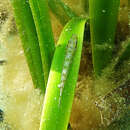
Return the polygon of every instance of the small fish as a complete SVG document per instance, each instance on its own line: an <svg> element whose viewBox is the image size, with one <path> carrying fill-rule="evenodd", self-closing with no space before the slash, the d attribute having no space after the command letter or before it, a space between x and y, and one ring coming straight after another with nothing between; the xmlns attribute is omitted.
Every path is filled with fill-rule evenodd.
<svg viewBox="0 0 130 130"><path fill-rule="evenodd" d="M73 57L75 53L77 47L77 43L78 39L76 35L72 35L71 39L68 41L68 44L66 49L66 53L65 57L62 71L61 76L61 80L59 85L58 86L60 89L60 99L61 101L62 92L64 88L65 83L67 78L70 66L70 65L72 62Z"/></svg>

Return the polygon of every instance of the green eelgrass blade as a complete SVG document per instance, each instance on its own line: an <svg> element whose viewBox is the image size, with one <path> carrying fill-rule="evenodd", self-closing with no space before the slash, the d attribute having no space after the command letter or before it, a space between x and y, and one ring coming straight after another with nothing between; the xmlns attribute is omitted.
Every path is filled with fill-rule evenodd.
<svg viewBox="0 0 130 130"><path fill-rule="evenodd" d="M54 13L61 23L61 24L65 25L72 17L76 17L76 14L65 4L63 4L65 3L61 1L63 0L48 0L48 4L53 13Z"/></svg>
<svg viewBox="0 0 130 130"><path fill-rule="evenodd" d="M29 67L33 82L35 87L40 88L43 90L41 91L45 91L44 75L43 74L42 63L41 58L39 45L36 32L34 23L33 19L29 5L28 0L11 0L14 11L15 17L16 22L19 33L21 38L24 51L27 61Z"/></svg>
<svg viewBox="0 0 130 130"><path fill-rule="evenodd" d="M58 42L52 62L51 68L48 81L45 98L44 102L42 115L41 120L40 129L38 130L66 130L67 128L68 123L72 105L74 94L74 90L75 88L78 75L79 68L81 55L82 45L84 32L84 28L86 20L87 19L73 18L65 27L61 34L61 35ZM60 82L61 78L61 74L64 61L65 54L66 50L67 44L73 34L75 34L78 38L77 48L75 54L73 58L72 63L70 66L69 71L65 85L63 91L62 96L60 96L60 89L58 86ZM59 104L59 98L61 102Z"/></svg>
<svg viewBox="0 0 130 130"><path fill-rule="evenodd" d="M93 63L95 74L96 75L100 75L102 71L103 68L105 68L107 64L111 61L112 57L112 53L114 46L115 33L116 29L118 12L119 8L120 0L89 0L90 16L90 29L91 33L92 51Z"/></svg>
<svg viewBox="0 0 130 130"><path fill-rule="evenodd" d="M40 48L41 52L42 61L44 74L45 84L47 84L48 77L50 69L52 59L55 47L53 35L51 25L48 9L48 7L47 0L29 0L29 1L31 8L34 20L36 27L38 37L39 41Z"/></svg>

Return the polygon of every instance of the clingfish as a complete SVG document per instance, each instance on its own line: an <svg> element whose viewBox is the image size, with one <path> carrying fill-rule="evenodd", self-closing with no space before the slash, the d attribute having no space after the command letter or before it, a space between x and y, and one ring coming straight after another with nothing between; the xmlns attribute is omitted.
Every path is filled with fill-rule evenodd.
<svg viewBox="0 0 130 130"><path fill-rule="evenodd" d="M66 52L64 61L61 75L61 80L59 85L58 86L60 89L60 97L61 99L63 88L64 90L64 86L68 75L69 69L73 59L77 46L77 43L78 39L76 35L72 35L71 39L69 40L66 48Z"/></svg>

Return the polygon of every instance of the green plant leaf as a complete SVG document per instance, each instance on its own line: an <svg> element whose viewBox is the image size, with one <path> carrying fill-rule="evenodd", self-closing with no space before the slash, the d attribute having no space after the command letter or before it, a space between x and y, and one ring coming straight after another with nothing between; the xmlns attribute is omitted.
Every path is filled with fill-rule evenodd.
<svg viewBox="0 0 130 130"><path fill-rule="evenodd" d="M44 90L45 92L45 85L43 71L41 57L40 51L39 44L35 27L31 11L28 0L11 0L12 5L14 10L15 20L16 20L17 28L21 38L22 42L22 44L27 61L30 71L34 85L37 88L41 88L43 92Z"/></svg>
<svg viewBox="0 0 130 130"><path fill-rule="evenodd" d="M118 12L120 3L120 0L89 0L90 22L91 39L92 47L92 54L94 70L96 76L102 75L101 74L102 70L104 69L111 60L112 58L112 52L114 48L115 33L116 29Z"/></svg>
<svg viewBox="0 0 130 130"><path fill-rule="evenodd" d="M40 130L66 130L68 125L71 110L74 94L74 92L78 76L78 74L80 62L82 47L84 31L84 27L85 25L86 19L77 18L73 18L65 27L62 32L59 39L54 55L52 63L48 81L45 97L45 98L42 115L41 119ZM67 78L65 82L64 88L61 97L60 94L60 88L57 86L60 84L61 78L62 69L64 61L66 50L67 44L68 46L68 41L71 39L72 35L76 35L78 37L77 48L71 64L69 70L69 72ZM60 103L59 101L60 99Z"/></svg>
<svg viewBox="0 0 130 130"><path fill-rule="evenodd" d="M29 0L29 1L31 8L34 20L36 27L38 37L40 48L42 60L44 74L45 84L46 86L48 78L51 64L52 59L55 48L54 40L52 30L48 8L47 0Z"/></svg>
<svg viewBox="0 0 130 130"><path fill-rule="evenodd" d="M54 13L61 23L63 25L65 25L71 18L76 17L76 14L70 9L72 8L70 8L65 4L63 4L65 3L61 1L63 0L48 0L48 4L53 13Z"/></svg>

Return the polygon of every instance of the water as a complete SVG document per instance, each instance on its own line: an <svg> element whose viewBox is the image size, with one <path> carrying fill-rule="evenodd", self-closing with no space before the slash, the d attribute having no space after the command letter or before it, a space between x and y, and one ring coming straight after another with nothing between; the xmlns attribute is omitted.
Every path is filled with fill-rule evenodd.
<svg viewBox="0 0 130 130"><path fill-rule="evenodd" d="M18 34L15 31L11 31L16 29L14 25L14 20L12 10L10 4L5 0L0 2L0 12L4 9L5 18L0 14L0 22L2 25L2 27L0 23L0 60L5 60L6 62L2 65L0 65L0 123L0 130L5 130L9 129L14 130L38 130L39 128L41 113L42 105L44 97L40 93L38 89L34 89L31 78L25 58L21 44ZM123 106L124 102L124 98L120 97L120 95L115 93L109 99L102 98L98 100L98 106L96 106L93 97L93 93L91 93L91 88L93 88L95 82L95 88L100 89L104 88L109 89L109 86L113 86L112 80L107 80L109 79L103 77L99 80L95 81L94 82L93 77L86 75L78 75L82 79L78 81L76 91L75 97L72 109L71 120L71 126L79 130L90 129L92 128L95 129L101 126L109 125L115 118L117 118L120 113L127 106ZM68 1L64 0L64 2L80 15L81 14L86 15L86 13L83 8L84 8L84 0L78 1L80 0L75 0L73 4L73 0ZM55 43L58 39L61 31L63 27L51 12L51 17L53 20L52 25L55 39ZM115 112L111 109L111 101L119 109ZM100 44L97 48L105 49L107 48L111 49L111 46L106 45L104 48ZM86 57L84 55L84 59L82 64L89 64L89 61L86 61ZM124 22L127 15L120 15L120 22L124 17ZM106 13L106 10L102 10L102 13ZM72 31L69 27L66 31ZM1 22L1 15L3 20ZM111 71L107 71L107 75L108 73ZM8 17L5 15L9 14ZM124 11L125 9L121 9ZM14 32L16 33L10 33ZM56 100L56 98L53 99ZM3 116L2 113L3 110ZM112 118L109 117L112 116Z"/></svg>

